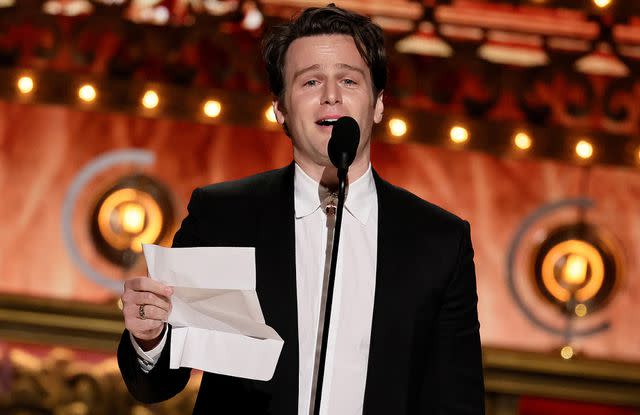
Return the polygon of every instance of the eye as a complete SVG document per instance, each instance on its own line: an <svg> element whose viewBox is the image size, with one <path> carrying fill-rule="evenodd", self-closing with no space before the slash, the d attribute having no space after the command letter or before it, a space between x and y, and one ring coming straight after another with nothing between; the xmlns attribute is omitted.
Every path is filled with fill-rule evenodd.
<svg viewBox="0 0 640 415"><path fill-rule="evenodd" d="M351 79L348 78L343 80L343 83L348 86L353 86L357 85L357 82Z"/></svg>
<svg viewBox="0 0 640 415"><path fill-rule="evenodd" d="M312 79L305 82L304 82L303 86L316 86L318 82L317 80L313 79Z"/></svg>

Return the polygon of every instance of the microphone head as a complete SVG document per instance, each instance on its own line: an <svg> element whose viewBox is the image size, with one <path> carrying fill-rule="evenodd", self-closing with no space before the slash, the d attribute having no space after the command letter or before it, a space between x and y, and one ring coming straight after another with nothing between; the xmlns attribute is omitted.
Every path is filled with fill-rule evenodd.
<svg viewBox="0 0 640 415"><path fill-rule="evenodd" d="M358 146L360 137L360 130L357 122L351 117L345 116L338 119L333 126L331 136L328 145L328 155L333 165L339 169L347 169L353 162L356 156Z"/></svg>

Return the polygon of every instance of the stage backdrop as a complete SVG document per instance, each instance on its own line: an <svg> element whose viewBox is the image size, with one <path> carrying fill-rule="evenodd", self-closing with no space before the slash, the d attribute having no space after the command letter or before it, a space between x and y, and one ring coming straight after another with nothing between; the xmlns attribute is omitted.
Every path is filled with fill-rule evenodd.
<svg viewBox="0 0 640 415"><path fill-rule="evenodd" d="M291 142L281 133L227 126L203 125L172 120L145 119L126 115L76 111L61 107L33 106L0 102L0 292L94 302L114 301L115 295L90 280L74 265L62 241L61 216L62 203L71 183L83 166L102 154L117 149L134 148L150 150L156 154L155 165L140 170L164 182L173 192L179 220L184 216L191 191L197 186L241 177L288 164L291 156ZM507 287L506 257L510 243L525 217L544 204L581 195L580 184L585 172L578 167L546 160L500 159L483 154L409 144L376 143L373 148L373 164L384 178L468 220L471 224L477 271L482 342L486 345L544 351L558 347L563 341L536 328L517 307ZM591 356L640 362L640 315L636 308L640 298L640 170L596 167L590 171L587 196L594 199L596 207L588 211L588 218L607 229L624 249L624 278L616 297L605 309L584 321L585 327L608 319L612 325L608 331L574 342L580 351ZM121 277L99 259L87 235L88 211L97 194L120 175L137 170L129 166L120 166L101 174L80 194L74 218L74 235L82 253L99 269L116 279ZM560 325L561 319L523 280L529 262L525 255L518 255L517 268L522 298L544 320ZM563 212L548 220L547 225L574 219L574 212ZM524 248L531 247L545 226L531 231Z"/></svg>

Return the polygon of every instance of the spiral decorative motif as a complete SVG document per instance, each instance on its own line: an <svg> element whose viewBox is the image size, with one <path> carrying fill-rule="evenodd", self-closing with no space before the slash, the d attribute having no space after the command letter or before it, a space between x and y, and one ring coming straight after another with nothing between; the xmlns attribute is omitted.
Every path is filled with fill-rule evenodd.
<svg viewBox="0 0 640 415"><path fill-rule="evenodd" d="M569 320L576 316L582 317L604 306L611 298L619 278L620 268L613 241L603 238L599 230L596 226L582 222L561 226L550 231L545 239L538 247L534 255L532 274L536 288L545 300L559 309ZM608 329L611 324L608 320L590 327L578 329L569 324L564 327L558 327L543 321L525 301L517 288L515 267L517 254L528 230L545 217L564 209L589 209L594 207L593 200L585 198L567 199L541 206L524 220L515 235L508 250L507 261L507 283L511 294L518 307L531 323L548 333L569 339L581 336L589 336Z"/></svg>
<svg viewBox="0 0 640 415"><path fill-rule="evenodd" d="M64 243L74 264L89 278L96 283L116 293L121 294L123 282L111 279L98 271L83 257L73 237L72 226L72 221L78 197L81 192L91 180L99 174L117 165L130 164L137 166L144 166L153 165L156 156L150 151L134 149L126 149L106 153L94 159L81 170L73 180L64 197L61 217L62 227L62 235Z"/></svg>

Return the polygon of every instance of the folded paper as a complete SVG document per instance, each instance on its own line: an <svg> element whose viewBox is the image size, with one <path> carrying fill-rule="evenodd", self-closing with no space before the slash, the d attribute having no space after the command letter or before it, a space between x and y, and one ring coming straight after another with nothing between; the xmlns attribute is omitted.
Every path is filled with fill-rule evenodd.
<svg viewBox="0 0 640 415"><path fill-rule="evenodd" d="M173 288L172 308L167 321L173 326L170 347L170 368L187 367L220 374L259 380L268 380L272 377L284 342L277 333L265 323L255 288L255 249L246 247L213 247L167 248L145 243L143 249L150 277Z"/></svg>

